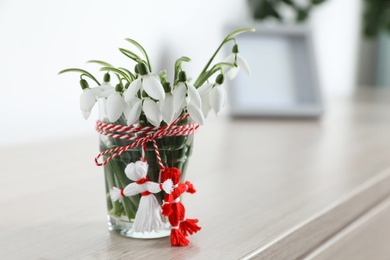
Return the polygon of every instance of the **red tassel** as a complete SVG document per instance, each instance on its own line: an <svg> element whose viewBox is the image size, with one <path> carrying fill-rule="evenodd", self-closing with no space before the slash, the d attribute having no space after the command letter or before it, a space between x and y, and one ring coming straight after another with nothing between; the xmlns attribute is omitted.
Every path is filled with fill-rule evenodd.
<svg viewBox="0 0 390 260"><path fill-rule="evenodd" d="M171 232L170 237L171 241L171 245L174 246L185 246L189 245L189 240L183 235L179 229L172 229Z"/></svg>
<svg viewBox="0 0 390 260"><path fill-rule="evenodd" d="M186 190L187 192L192 194L196 192L196 190L194 188L193 184L188 181L186 181L185 184L187 186L187 190Z"/></svg>
<svg viewBox="0 0 390 260"><path fill-rule="evenodd" d="M185 219L184 221L180 222L180 229L184 236L188 236L189 234L191 235L195 233L200 230L202 228L197 225L198 221L198 219Z"/></svg>
<svg viewBox="0 0 390 260"><path fill-rule="evenodd" d="M172 214L172 204L168 203L164 204L163 204L161 208L162 208L162 215L166 216L170 216L168 215Z"/></svg>

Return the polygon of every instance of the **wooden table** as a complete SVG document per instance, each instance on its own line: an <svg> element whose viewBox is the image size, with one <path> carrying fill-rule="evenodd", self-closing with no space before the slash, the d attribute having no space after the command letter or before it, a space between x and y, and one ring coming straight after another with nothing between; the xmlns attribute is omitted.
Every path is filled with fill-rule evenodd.
<svg viewBox="0 0 390 260"><path fill-rule="evenodd" d="M390 94L387 90L375 91L363 90L352 97L327 103L326 114L319 120L230 120L226 118L210 118L197 134L194 151L186 177L195 184L198 193L184 197L188 217L198 217L203 230L190 238L191 246L175 248L169 246L169 239L140 240L121 237L108 231L106 221L106 209L102 169L94 165L93 159L98 149L97 136L92 129L90 135L13 147L1 147L0 155L2 165L0 188L0 259L242 259L254 258L269 259L293 259L305 257L319 259L390 259L390 217Z"/></svg>

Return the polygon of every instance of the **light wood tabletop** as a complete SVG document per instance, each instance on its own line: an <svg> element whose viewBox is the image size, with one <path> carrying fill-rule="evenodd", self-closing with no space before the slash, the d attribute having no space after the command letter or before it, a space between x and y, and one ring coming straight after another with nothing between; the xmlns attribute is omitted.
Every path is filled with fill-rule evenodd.
<svg viewBox="0 0 390 260"><path fill-rule="evenodd" d="M187 247L170 247L169 238L145 240L126 238L109 232L107 226L103 169L95 166L93 159L98 152L98 137L92 128L89 136L79 136L13 147L0 147L2 169L0 173L0 259L245 259L249 258L270 259L290 259L332 256L333 249L345 256L350 249L351 237L360 232L353 232L341 239L345 247L332 246L335 238L358 223L371 223L359 219L370 214L383 222L389 209L387 199L390 195L390 93L386 90L362 90L352 96L326 102L326 112L320 120L278 119L231 120L225 117L209 118L196 134L193 154L188 168L187 179L194 183L197 193L184 195L183 200L186 206L188 217L198 218L202 230L189 238L192 243ZM383 214L376 214L370 211L385 202ZM385 253L377 253L377 259L387 259ZM360 247L367 245L362 240Z"/></svg>

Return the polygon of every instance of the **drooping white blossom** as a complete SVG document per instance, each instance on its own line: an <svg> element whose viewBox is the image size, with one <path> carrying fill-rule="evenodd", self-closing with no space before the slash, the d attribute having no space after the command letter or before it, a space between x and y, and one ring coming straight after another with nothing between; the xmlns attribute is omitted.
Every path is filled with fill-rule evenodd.
<svg viewBox="0 0 390 260"><path fill-rule="evenodd" d="M225 103L225 92L222 86L220 85L216 85L210 90L209 97L209 103L214 112L218 114L222 109Z"/></svg>
<svg viewBox="0 0 390 260"><path fill-rule="evenodd" d="M173 95L171 94L166 94L165 99L159 102L160 106L160 108L163 120L169 125L179 116L176 116L177 112L175 112L174 108Z"/></svg>
<svg viewBox="0 0 390 260"><path fill-rule="evenodd" d="M202 103L202 111L205 117L207 117L207 116L212 109L217 115L220 111L221 111L225 103L226 95L225 91L222 85L224 81L224 76L225 75L221 74L217 76L217 77L214 84L208 83L207 83L203 85L197 89L200 95L201 95Z"/></svg>
<svg viewBox="0 0 390 260"><path fill-rule="evenodd" d="M95 87L92 89L97 97L97 98L101 98L102 97L107 98L110 93L115 90L115 87L112 86L110 82L105 82L105 81L99 86Z"/></svg>
<svg viewBox="0 0 390 260"><path fill-rule="evenodd" d="M149 99L145 99L143 103L143 104L142 108L144 112L146 117L151 124L155 126L160 126L162 119L163 119L162 114L158 105L153 101Z"/></svg>
<svg viewBox="0 0 390 260"><path fill-rule="evenodd" d="M245 73L249 75L251 72L249 67L245 59L239 54L237 45L235 45L231 54L224 59L224 62L230 63L235 65L235 67L228 66L226 65L223 70L230 80L234 79L238 73L240 69L244 70Z"/></svg>
<svg viewBox="0 0 390 260"><path fill-rule="evenodd" d="M162 100L165 98L165 94L164 89L157 75L151 74L147 74L142 76L141 76L132 82L124 93L124 97L126 102L130 102L137 94L139 90L143 90L151 97L156 100Z"/></svg>
<svg viewBox="0 0 390 260"><path fill-rule="evenodd" d="M133 125L139 118L141 114L142 108L142 101L141 99L137 99L137 100L131 107L127 114L126 112L127 124L129 125Z"/></svg>
<svg viewBox="0 0 390 260"><path fill-rule="evenodd" d="M80 108L82 112L84 119L88 119L89 115L90 115L91 111L95 104L97 99L95 93L89 88L85 88L82 93L80 97Z"/></svg>
<svg viewBox="0 0 390 260"><path fill-rule="evenodd" d="M114 122L118 120L124 111L125 106L124 101L121 94L119 92L115 91L108 96L106 101L105 104L105 111L108 118L110 122Z"/></svg>
<svg viewBox="0 0 390 260"><path fill-rule="evenodd" d="M204 124L204 118L202 110L201 111L202 105L202 101L198 91L194 86L186 82L179 82L173 91L173 107L175 115L176 116L180 115L181 110L186 107L189 115L192 120L199 124Z"/></svg>

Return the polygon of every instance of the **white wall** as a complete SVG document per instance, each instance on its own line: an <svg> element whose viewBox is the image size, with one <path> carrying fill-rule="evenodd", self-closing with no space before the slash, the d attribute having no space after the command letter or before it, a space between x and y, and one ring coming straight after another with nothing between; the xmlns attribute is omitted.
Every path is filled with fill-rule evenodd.
<svg viewBox="0 0 390 260"><path fill-rule="evenodd" d="M1 123L0 146L21 143L27 140L40 140L44 138L86 132L94 134L94 115L86 122L82 119L78 102L81 91L77 74L57 75L59 70L70 67L84 67L96 72L97 66L84 63L91 59L99 59L123 66L134 66L129 60L120 54L116 47L131 47L122 39L130 37L142 43L149 53L155 68L173 67L174 60L183 55L190 56L193 60L190 71L198 73L223 38L223 28L227 23L240 21L248 17L246 6L241 0L230 0L228 5L224 0L211 1L207 0L155 0L79 1L75 0L59 1L42 0L30 1L2 0L0 4L0 53Z"/></svg>
<svg viewBox="0 0 390 260"><path fill-rule="evenodd" d="M313 30L313 39L316 50L316 56L318 63L319 78L323 91L326 96L336 96L345 95L351 92L355 87L357 83L356 77L358 57L358 44L361 32L362 1L352 0L329 0L313 11L311 22Z"/></svg>
<svg viewBox="0 0 390 260"><path fill-rule="evenodd" d="M80 91L77 74L57 75L58 70L70 67L81 67L96 71L97 66L85 64L89 59L101 59L123 66L132 64L115 49L118 47L130 47L122 38L131 37L142 43L149 53L154 66L157 70L173 65L174 60L183 55L190 56L193 60L189 72L199 72L222 38L224 25L244 21L249 18L246 1L240 0L187 0L154 0L78 1L74 0L62 1L39 0L29 1L1 0L0 5L0 86L2 99L0 103L1 117L0 146L75 134L84 132L94 134L94 115L86 122L82 119L78 105ZM316 45L320 80L326 93L348 92L354 84L357 41L360 13L360 1L352 0L330 0L314 14L312 21Z"/></svg>

